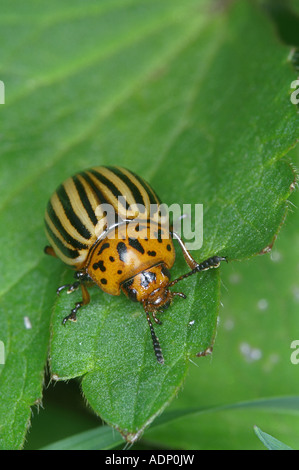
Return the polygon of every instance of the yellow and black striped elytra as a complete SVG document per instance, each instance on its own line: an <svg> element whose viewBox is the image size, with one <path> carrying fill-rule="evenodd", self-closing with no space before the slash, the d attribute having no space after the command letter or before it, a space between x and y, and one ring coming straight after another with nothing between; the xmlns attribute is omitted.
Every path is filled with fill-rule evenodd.
<svg viewBox="0 0 299 470"><path fill-rule="evenodd" d="M121 167L100 166L89 169L76 174L62 183L53 194L48 203L45 215L46 234L50 244L45 249L46 253L59 258L75 270L75 282L57 288L58 294L66 287L69 293L81 286L82 302L77 302L69 315L63 319L64 325L68 320L76 321L77 310L90 301L87 285L94 284L98 286L105 292L112 295L120 295L122 291L130 299L143 305L149 325L155 353L158 362L163 364L164 360L159 342L154 330L151 318L158 324L162 324L156 315L169 307L174 296L186 297L182 292L172 292L169 288L191 275L210 268L218 267L223 257L214 256L199 264L191 256L178 234L174 232L169 224L162 223L160 211L161 201L149 184L133 172ZM173 238L177 239L186 261L191 271L170 282L170 272L175 260L175 252L173 244Z"/></svg>

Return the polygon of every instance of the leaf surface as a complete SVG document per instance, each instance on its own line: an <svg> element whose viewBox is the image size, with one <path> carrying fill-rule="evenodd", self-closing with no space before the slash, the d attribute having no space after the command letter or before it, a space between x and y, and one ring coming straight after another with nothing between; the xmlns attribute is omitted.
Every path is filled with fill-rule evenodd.
<svg viewBox="0 0 299 470"><path fill-rule="evenodd" d="M22 444L30 421L30 406L40 400L44 365L48 347L51 306L54 302L51 330L50 363L54 379L66 379L83 376L82 387L88 402L103 419L117 428L129 441L134 441L177 393L188 371L190 357L207 349L214 342L219 302L219 271L206 272L180 284L188 300L177 300L163 316L163 325L155 327L166 359L163 367L156 363L146 320L141 308L120 297L109 297L96 288L91 290L92 303L79 313L78 323L61 326L61 321L80 297L78 292L55 299L55 286L72 281L72 273L56 260L44 257L43 212L50 194L69 175L93 165L111 164L127 166L149 181L166 204L204 204L204 244L192 254L200 261L214 254L225 255L231 260L248 258L270 246L282 222L295 175L285 156L298 137L297 114L289 99L289 88L294 76L288 61L288 50L280 46L268 21L258 9L247 1L224 10L210 9L211 2L201 0L167 1L77 1L67 4L55 1L50 4L17 1L13 11L9 2L4 2L1 20L5 47L1 52L1 78L6 86L6 103L1 109L1 135L0 183L1 251L1 284L0 339L5 345L6 363L1 368L0 387L1 444L3 448L19 448ZM173 278L188 270L177 246L177 261L173 271ZM29 317L32 327L27 329L23 317ZM18 26L18 35L12 37L12 25Z"/></svg>

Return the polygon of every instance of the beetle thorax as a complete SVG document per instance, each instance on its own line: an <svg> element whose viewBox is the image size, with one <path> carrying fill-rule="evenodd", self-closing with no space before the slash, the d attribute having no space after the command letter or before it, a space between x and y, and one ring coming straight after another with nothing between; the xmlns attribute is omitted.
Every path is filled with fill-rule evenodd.
<svg viewBox="0 0 299 470"><path fill-rule="evenodd" d="M155 231L151 239L151 232L152 226L146 222L143 224L135 222L136 224L124 224L117 226L115 232L109 232L105 238L97 242L92 249L87 263L86 270L91 279L106 292L113 295L119 295L122 288L126 295L134 300L141 301L156 289L167 285L170 277L168 269L172 267L175 257L175 252L170 235L165 232L166 237L161 239L159 235L162 231L157 224ZM134 286L126 292L127 290L134 281Z"/></svg>

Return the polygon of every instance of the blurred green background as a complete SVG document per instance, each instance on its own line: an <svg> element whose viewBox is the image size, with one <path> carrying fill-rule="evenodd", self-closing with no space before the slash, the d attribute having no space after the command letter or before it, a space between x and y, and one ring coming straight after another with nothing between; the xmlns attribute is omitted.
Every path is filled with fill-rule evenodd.
<svg viewBox="0 0 299 470"><path fill-rule="evenodd" d="M177 1L171 9L168 1L160 1L158 15L154 12L158 2L141 2L145 9L134 9L134 2L118 0L109 2L88 2L86 13L79 1L73 3L73 9L69 10L68 2L46 4L46 2L3 2L2 37L3 41L1 79L10 78L5 100L15 105L2 114L2 150L5 160L0 161L1 177L1 202L4 208L13 194L17 194L22 184L30 187L29 195L24 194L25 206L35 197L40 210L45 202L38 200L45 183L40 179L35 187L29 185L43 167L48 177L47 184L53 188L57 182L57 164L62 175L67 176L73 161L75 170L85 167L85 155L95 155L87 160L95 163L96 155L103 151L107 162L117 153L123 165L142 170L143 165L163 144L163 132L176 135L175 121L176 110L172 108L169 121L164 121L163 114L168 112L168 102L159 116L151 115L144 123L144 134L133 136L135 108L142 109L145 99L140 88L140 77L155 70L155 75L146 78L155 84L165 72L163 61L172 55L184 37L192 36L202 22L197 18L191 19L189 12ZM133 449L264 449L253 430L254 425L294 448L299 449L299 408L284 412L280 409L230 409L213 412L213 407L264 398L299 396L299 366L291 363L291 343L299 338L299 227L298 218L299 194L297 190L289 197L287 216L271 253L227 264L221 270L221 304L217 334L213 355L191 363L185 384L166 411L208 408L211 412L204 414L194 413L171 422L149 428ZM99 426L103 423L85 404L78 379L53 384L47 371L42 404L33 405L31 422L24 449L36 449L74 434ZM7 259L7 247L22 243L16 257L20 264L16 271L16 261L2 272L2 287L19 284L22 273L35 269L34 250L43 244L41 221L36 222L33 217L28 219L27 235L33 231L29 245L22 238L22 226L7 235L2 259ZM256 6L273 26L282 43L290 47L299 46L298 3L273 1L264 9L261 2L256 2ZM216 14L229 16L235 2L214 2ZM54 266L47 289L54 292L60 267ZM217 32L217 21L209 28L209 21L204 28L203 41ZM91 13L102 8L107 18L98 32L97 16ZM288 152L288 158L299 168L299 150L295 148ZM123 44L113 61L108 60L121 37ZM6 125L5 120L18 122L18 138L14 143L14 126ZM25 43L27 54L31 43L35 46L24 62L20 61ZM151 177L160 163L156 161L147 167L147 175ZM154 40L161 54L156 60L151 48ZM191 159L184 169L192 176L193 164ZM113 8L122 19L117 26L114 22ZM103 61L103 74L98 75L97 60ZM17 303L18 293L11 292L6 308L13 297ZM95 99L92 90L96 87L103 92ZM115 109L119 113L117 121L109 120ZM149 142L148 135L155 136L150 148L142 141ZM86 21L78 22L86 15L90 31L86 34ZM12 327L3 322L2 335ZM99 43L93 48L93 29ZM189 1L192 8L205 2ZM140 148L142 159L134 153L134 148ZM253 76L260 64L252 63ZM213 46L207 53L207 60L213 56ZM66 60L70 53L73 59L70 67ZM165 172L165 185L172 173ZM83 77L88 68L89 84ZM109 82L108 92L100 84ZM43 307L51 308L50 297ZM7 190L7 182L11 182L11 194ZM100 122L101 138L96 134ZM137 40L139 48L130 47ZM120 76L118 67L127 73ZM154 38L147 42L147 33ZM157 108L161 104L157 93ZM187 64L181 63L182 73ZM123 147L127 153L122 160ZM65 21L69 28L61 28ZM83 40L74 43L77 36ZM160 32L155 39L155 29ZM134 100L128 99L133 92ZM182 94L182 103L187 98ZM169 37L175 42L170 45Z"/></svg>

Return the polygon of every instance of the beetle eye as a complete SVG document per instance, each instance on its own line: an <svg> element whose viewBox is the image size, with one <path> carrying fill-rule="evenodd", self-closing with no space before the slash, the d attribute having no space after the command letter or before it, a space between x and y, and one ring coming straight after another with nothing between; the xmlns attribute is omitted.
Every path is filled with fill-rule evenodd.
<svg viewBox="0 0 299 470"><path fill-rule="evenodd" d="M81 271L76 271L74 274L74 278L79 280L82 281L91 281L91 280L90 276L86 273Z"/></svg>

